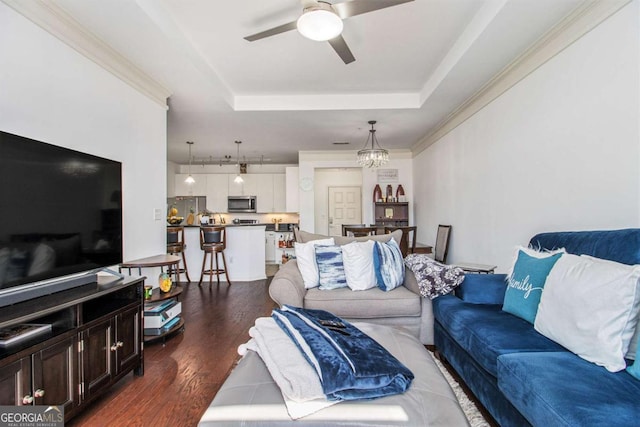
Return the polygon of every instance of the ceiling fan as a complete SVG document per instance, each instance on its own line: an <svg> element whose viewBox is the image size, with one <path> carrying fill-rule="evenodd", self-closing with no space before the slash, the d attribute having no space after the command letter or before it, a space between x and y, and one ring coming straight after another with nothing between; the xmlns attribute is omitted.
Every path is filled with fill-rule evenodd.
<svg viewBox="0 0 640 427"><path fill-rule="evenodd" d="M354 0L331 4L327 1L313 0L301 0L303 7L302 15L296 20L243 38L251 42L296 29L304 36L314 41L328 41L346 65L353 62L355 58L342 36L343 20L358 15L413 1L415 0Z"/></svg>

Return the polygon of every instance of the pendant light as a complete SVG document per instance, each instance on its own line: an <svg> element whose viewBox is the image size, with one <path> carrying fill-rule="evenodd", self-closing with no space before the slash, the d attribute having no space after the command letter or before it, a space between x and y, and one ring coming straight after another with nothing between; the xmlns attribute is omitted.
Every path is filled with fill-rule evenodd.
<svg viewBox="0 0 640 427"><path fill-rule="evenodd" d="M244 181L242 177L240 175L239 153L239 149L240 145L242 142L236 140L235 142L237 146L237 175L234 180L234 183L239 184L243 183Z"/></svg>
<svg viewBox="0 0 640 427"><path fill-rule="evenodd" d="M188 144L189 150L189 163L188 176L185 180L184 182L190 185L195 183L195 179L192 177L191 172L192 157L191 153L191 149L194 142L190 141L187 141L186 144Z"/></svg>
<svg viewBox="0 0 640 427"><path fill-rule="evenodd" d="M371 168L376 168L387 163L389 159L389 152L381 147L378 142L375 134L376 130L373 128L377 121L370 121L367 123L371 125L368 137L363 148L357 154L357 161L361 166ZM371 148L367 148L370 140L371 140Z"/></svg>

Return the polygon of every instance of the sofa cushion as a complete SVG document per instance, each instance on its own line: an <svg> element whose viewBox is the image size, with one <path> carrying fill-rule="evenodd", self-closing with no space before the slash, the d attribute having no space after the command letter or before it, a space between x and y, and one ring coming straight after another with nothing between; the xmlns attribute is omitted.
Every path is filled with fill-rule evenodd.
<svg viewBox="0 0 640 427"><path fill-rule="evenodd" d="M310 309L319 309L328 311L338 316L353 319L366 319L392 317L421 316L421 297L402 286L387 292L378 288L374 288L359 292L354 292L347 288L336 289L329 291L323 291L317 288L308 290L304 299L304 307Z"/></svg>
<svg viewBox="0 0 640 427"><path fill-rule="evenodd" d="M640 380L640 358L638 358L634 363L626 368L627 372L637 379ZM640 350L640 343L636 343L636 346L634 354L637 354Z"/></svg>
<svg viewBox="0 0 640 427"><path fill-rule="evenodd" d="M569 253L580 255L587 255L631 265L640 263L640 228L636 229L608 230L588 231L556 232L540 233L531 238L529 246L541 250L551 250L563 248Z"/></svg>
<svg viewBox="0 0 640 427"><path fill-rule="evenodd" d="M402 236L402 230L397 230L388 234L358 237L333 236L336 245L344 245L354 241L362 242L370 240L383 242L387 242L392 238L399 242ZM329 236L311 233L300 230L295 230L294 233L297 242L301 242L303 243L315 240L328 238L332 236Z"/></svg>
<svg viewBox="0 0 640 427"><path fill-rule="evenodd" d="M511 402L533 425L548 426L626 426L637 425L640 415L640 405L638 401L640 394L640 383L624 371L612 374L602 367L587 362L570 352L554 352L550 353L523 353L502 355L498 359L498 387Z"/></svg>
<svg viewBox="0 0 640 427"><path fill-rule="evenodd" d="M466 351L473 356L478 364L495 377L497 373L497 359L499 355L517 352L548 351L560 351L564 348L535 331L532 325L526 321L503 311L500 305L487 305L466 303L453 295L444 295L433 300L434 316L442 325L446 325L447 331L454 340Z"/></svg>

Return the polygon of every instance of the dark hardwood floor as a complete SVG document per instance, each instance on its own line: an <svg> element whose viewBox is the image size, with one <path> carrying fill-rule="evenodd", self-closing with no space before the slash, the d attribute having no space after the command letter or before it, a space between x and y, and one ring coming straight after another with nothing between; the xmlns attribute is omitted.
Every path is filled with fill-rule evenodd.
<svg viewBox="0 0 640 427"><path fill-rule="evenodd" d="M198 287L197 283L183 284L185 290L181 296L183 316L185 320L185 331L168 339L163 347L162 342L144 345L145 373L141 378L129 374L83 412L69 422L68 426L195 426L239 357L236 350L238 346L248 340L248 331L257 317L268 316L275 305L268 296L268 280L248 282L235 282L229 287L225 281L218 286L214 282L210 289L208 283Z"/></svg>

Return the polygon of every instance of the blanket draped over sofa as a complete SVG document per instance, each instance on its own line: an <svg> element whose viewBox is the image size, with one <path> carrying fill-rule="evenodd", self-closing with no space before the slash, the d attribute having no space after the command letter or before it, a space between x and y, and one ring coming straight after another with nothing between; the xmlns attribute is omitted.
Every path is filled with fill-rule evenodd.
<svg viewBox="0 0 640 427"><path fill-rule="evenodd" d="M640 418L640 381L625 371L609 372L603 367L585 360L537 332L532 324L502 310L507 285L505 274L468 275L456 292L433 300L435 323L435 343L437 350L453 367L480 401L501 426L623 426L638 425ZM543 233L532 237L529 247L545 250L564 248L567 253L591 256L628 265L640 264L640 229L604 231ZM601 294L592 298L602 298Z"/></svg>

